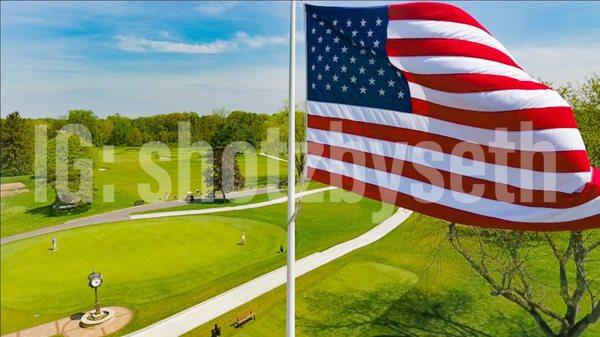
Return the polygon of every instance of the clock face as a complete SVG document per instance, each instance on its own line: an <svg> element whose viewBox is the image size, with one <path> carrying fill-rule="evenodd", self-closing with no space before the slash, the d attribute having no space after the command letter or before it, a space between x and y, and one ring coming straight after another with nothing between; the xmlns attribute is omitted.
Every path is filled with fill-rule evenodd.
<svg viewBox="0 0 600 337"><path fill-rule="evenodd" d="M93 278L90 283L92 287L98 287L101 283L102 282L100 278Z"/></svg>

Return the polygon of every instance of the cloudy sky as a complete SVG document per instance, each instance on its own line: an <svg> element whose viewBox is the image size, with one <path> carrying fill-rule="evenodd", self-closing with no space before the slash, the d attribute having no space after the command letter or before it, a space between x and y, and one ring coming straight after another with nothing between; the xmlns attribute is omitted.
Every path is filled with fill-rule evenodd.
<svg viewBox="0 0 600 337"><path fill-rule="evenodd" d="M180 111L195 111L202 114L220 107L270 113L280 109L287 96L287 79L289 10L287 2L206 1L202 2L1 2L1 115L17 110L26 116L62 116L70 109L91 109L101 116L117 113L134 116ZM557 84L581 80L594 71L600 74L600 3L526 2L484 2L470 3L456 2L486 26L512 53L531 75ZM303 98L302 56L299 58L298 95ZM345 2L350 6L369 5L374 2ZM298 40L299 56L303 55L303 40ZM297 31L303 31L302 20L298 21Z"/></svg>

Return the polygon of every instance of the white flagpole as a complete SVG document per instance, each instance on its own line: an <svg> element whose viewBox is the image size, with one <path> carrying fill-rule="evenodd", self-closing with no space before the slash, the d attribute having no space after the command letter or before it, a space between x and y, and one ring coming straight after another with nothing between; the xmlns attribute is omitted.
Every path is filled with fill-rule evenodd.
<svg viewBox="0 0 600 337"><path fill-rule="evenodd" d="M295 1L290 0L290 47L289 70L289 115L288 142L288 201L287 218L288 216L287 239L287 279L286 324L286 337L295 337L295 218L295 125L295 93L296 45L295 41L296 29L296 10Z"/></svg>

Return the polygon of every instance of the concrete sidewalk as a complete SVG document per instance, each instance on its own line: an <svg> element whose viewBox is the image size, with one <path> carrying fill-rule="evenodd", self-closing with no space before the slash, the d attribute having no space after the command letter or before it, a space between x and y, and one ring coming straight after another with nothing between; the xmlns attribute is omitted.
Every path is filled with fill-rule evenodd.
<svg viewBox="0 0 600 337"><path fill-rule="evenodd" d="M275 270L183 311L129 335L137 337L154 337L159 336L164 337L179 336L228 312L286 283L286 266ZM297 261L296 266L296 277L300 276L355 250L377 241L395 229L413 213L404 209L399 209L395 214L363 235L335 246L322 252L315 253Z"/></svg>
<svg viewBox="0 0 600 337"><path fill-rule="evenodd" d="M132 220L141 219L147 219L178 216L191 215L197 215L231 211L236 211L257 208L287 202L287 196L286 196L262 202L243 205L235 206L229 206L212 208L195 210L188 210L165 212L161 212L142 214L135 214L128 217ZM324 188L314 189L295 194L297 198L327 191L337 189L335 186L329 186Z"/></svg>

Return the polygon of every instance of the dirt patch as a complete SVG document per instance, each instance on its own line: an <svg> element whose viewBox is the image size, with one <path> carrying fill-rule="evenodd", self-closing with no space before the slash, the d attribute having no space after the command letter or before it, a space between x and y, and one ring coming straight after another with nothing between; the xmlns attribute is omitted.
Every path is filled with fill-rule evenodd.
<svg viewBox="0 0 600 337"><path fill-rule="evenodd" d="M9 183L1 184L0 187L0 195L1 197L5 197L28 192L30 191L26 188L26 185L20 182L15 182L17 183Z"/></svg>

